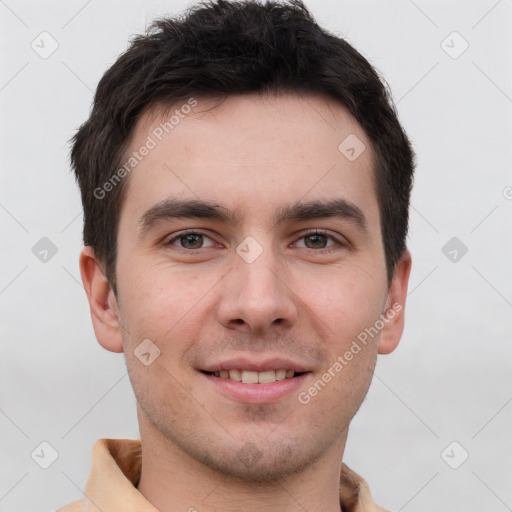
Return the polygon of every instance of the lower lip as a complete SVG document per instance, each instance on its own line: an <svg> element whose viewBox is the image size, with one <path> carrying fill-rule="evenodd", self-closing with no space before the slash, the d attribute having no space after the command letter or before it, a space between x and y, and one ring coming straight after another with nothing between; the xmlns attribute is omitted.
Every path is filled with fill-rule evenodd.
<svg viewBox="0 0 512 512"><path fill-rule="evenodd" d="M305 373L293 378L288 378L271 383L255 384L247 384L229 379L218 377L200 372L200 374L210 382L217 389L223 393L237 400L248 403L270 403L275 402L295 391L302 386L309 373Z"/></svg>

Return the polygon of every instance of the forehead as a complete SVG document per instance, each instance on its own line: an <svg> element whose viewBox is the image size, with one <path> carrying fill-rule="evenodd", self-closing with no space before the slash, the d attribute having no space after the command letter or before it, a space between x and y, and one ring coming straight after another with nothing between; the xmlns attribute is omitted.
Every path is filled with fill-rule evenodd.
<svg viewBox="0 0 512 512"><path fill-rule="evenodd" d="M284 94L262 97L256 93L228 97L221 101L197 98L165 108L154 108L144 114L136 125L125 161L138 152L137 163L129 173L121 214L134 227L148 208L171 197L207 200L237 212L237 221L245 215L255 217L262 222L268 222L276 210L296 202L344 198L364 209L370 219L378 215L373 174L373 156L371 143L360 125L340 103L325 97L314 95Z"/></svg>

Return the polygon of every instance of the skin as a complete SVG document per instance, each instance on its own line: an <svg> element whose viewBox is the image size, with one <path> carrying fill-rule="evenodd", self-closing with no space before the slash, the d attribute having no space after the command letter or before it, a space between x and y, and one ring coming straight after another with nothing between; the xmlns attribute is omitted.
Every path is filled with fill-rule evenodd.
<svg viewBox="0 0 512 512"><path fill-rule="evenodd" d="M406 251L396 266L392 283L388 286L369 138L348 111L334 100L314 95L300 96L291 93L277 96L231 96L220 105L198 97L198 106L132 170L120 217L117 267L118 299L113 293L90 246L80 254L81 276L88 296L95 333L100 344L111 352L124 352L135 395L143 450L143 468L139 491L161 511L189 510L193 506L200 512L222 511L339 511L339 478L349 424L368 391L378 353L387 354L396 348L404 327L404 309L393 316L372 340L306 405L300 403L295 392L272 404L247 404L223 395L213 386L207 386L198 369L209 363L237 355L284 356L303 363L311 371L300 390L308 390L365 329L371 326L395 303L404 307L411 264L410 252ZM239 224L226 224L216 220L170 219L138 239L136 229L140 216L153 205L170 196L213 201L240 215ZM368 234L344 219L318 219L274 225L275 209L300 200L328 200L342 197L358 206L367 218ZM150 133L165 119L157 108L140 117L128 153L141 147ZM352 132L367 148L353 163L340 153L337 146ZM143 339L151 339L162 353L150 366L142 365L133 352ZM248 263L235 252L238 245L250 235L264 250L253 263ZM192 243L178 237L171 245L164 245L185 229L197 229L206 237ZM329 237L318 240L306 236L309 229L327 230ZM255 447L259 448L251 464L241 454L248 453Z"/></svg>

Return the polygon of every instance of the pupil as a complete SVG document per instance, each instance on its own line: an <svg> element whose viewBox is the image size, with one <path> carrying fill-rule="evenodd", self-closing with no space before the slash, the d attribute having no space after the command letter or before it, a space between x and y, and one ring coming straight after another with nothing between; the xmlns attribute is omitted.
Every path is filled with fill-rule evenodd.
<svg viewBox="0 0 512 512"><path fill-rule="evenodd" d="M312 240L312 239L317 241L315 242L314 240L313 245L315 247L319 246L317 242L321 241L322 238L325 239L325 236L323 235L310 235L306 238Z"/></svg>
<svg viewBox="0 0 512 512"><path fill-rule="evenodd" d="M197 248L197 245L201 246L202 239L202 235L198 234L190 234L185 236L180 240L185 241L185 245L189 244L189 243L193 246L195 246L191 248Z"/></svg>

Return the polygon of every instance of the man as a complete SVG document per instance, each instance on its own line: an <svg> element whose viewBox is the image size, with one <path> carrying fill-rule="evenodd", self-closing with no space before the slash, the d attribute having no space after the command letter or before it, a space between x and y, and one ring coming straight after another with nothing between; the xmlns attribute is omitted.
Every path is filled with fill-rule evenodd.
<svg viewBox="0 0 512 512"><path fill-rule="evenodd" d="M413 153L382 82L368 62L345 41L320 29L302 2L229 2L219 0L194 6L182 18L157 20L145 36L139 36L99 81L91 116L74 137L71 161L81 189L85 220L80 268L97 340L107 351L123 352L136 397L141 440L100 439L94 446L92 469L82 498L61 511L246 511L379 512L365 481L342 462L349 425L368 390L378 354L393 352L401 337L411 257L405 245L414 163Z"/></svg>

